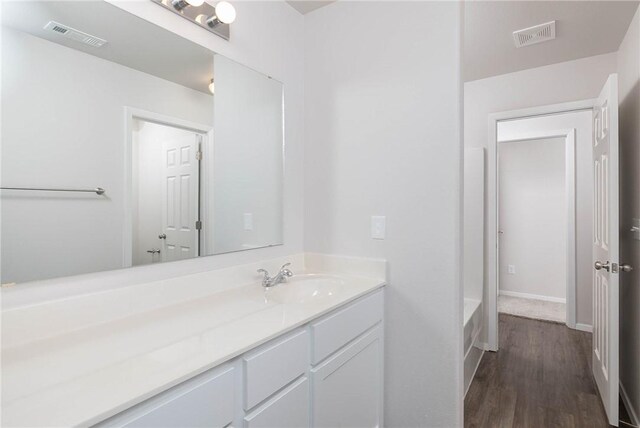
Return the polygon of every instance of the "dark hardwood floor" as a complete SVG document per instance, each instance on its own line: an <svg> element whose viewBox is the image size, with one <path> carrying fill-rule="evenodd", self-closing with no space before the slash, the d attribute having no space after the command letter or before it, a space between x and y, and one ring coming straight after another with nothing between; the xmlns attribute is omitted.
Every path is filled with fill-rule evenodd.
<svg viewBox="0 0 640 428"><path fill-rule="evenodd" d="M500 348L498 353L486 351L465 399L465 427L609 427L591 372L591 334L570 329L562 324L534 320L499 314Z"/></svg>

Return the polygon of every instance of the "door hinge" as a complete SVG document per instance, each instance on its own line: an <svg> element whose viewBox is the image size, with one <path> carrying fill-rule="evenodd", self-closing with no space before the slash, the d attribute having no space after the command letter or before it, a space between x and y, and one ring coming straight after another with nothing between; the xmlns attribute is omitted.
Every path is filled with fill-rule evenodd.
<svg viewBox="0 0 640 428"><path fill-rule="evenodd" d="M202 221L198 220L195 225L196 230L201 230L202 228Z"/></svg>
<svg viewBox="0 0 640 428"><path fill-rule="evenodd" d="M202 160L202 151L198 150L196 153L196 159L198 160Z"/></svg>

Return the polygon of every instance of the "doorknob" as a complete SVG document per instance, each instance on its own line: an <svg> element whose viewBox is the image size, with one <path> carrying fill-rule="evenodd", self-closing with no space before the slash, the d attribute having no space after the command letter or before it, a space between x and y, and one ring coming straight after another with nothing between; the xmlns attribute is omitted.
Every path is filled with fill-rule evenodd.
<svg viewBox="0 0 640 428"><path fill-rule="evenodd" d="M628 264L624 264L612 263L609 268L609 262L603 264L597 260L594 264L595 270L599 270L603 268L613 273L617 274L621 272L631 272L634 268Z"/></svg>
<svg viewBox="0 0 640 428"><path fill-rule="evenodd" d="M609 272L610 271L610 267L609 262L608 260L606 263L599 262L601 261L596 261L594 264L594 266L595 270L599 270L604 269Z"/></svg>
<svg viewBox="0 0 640 428"><path fill-rule="evenodd" d="M150 249L152 250L147 250L147 253L154 254L158 254L162 251L159 249Z"/></svg>
<svg viewBox="0 0 640 428"><path fill-rule="evenodd" d="M620 264L619 269L623 272L630 272L634 269L633 268L631 265L627 264Z"/></svg>
<svg viewBox="0 0 640 428"><path fill-rule="evenodd" d="M162 239L166 239L166 235L167 234L163 233L157 236L159 237L157 238Z"/></svg>

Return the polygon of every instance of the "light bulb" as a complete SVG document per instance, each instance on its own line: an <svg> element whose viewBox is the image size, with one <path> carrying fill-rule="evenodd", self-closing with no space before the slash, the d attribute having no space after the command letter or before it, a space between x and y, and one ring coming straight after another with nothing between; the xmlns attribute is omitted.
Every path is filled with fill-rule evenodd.
<svg viewBox="0 0 640 428"><path fill-rule="evenodd" d="M214 79L211 79L211 81L208 87L210 92L214 95L215 89Z"/></svg>
<svg viewBox="0 0 640 428"><path fill-rule="evenodd" d="M205 0L172 0L172 4L177 11L181 11L187 7L189 6L196 7L203 5L204 1Z"/></svg>
<svg viewBox="0 0 640 428"><path fill-rule="evenodd" d="M215 9L216 16L220 22L227 24L231 24L236 18L236 13L235 9L233 5L226 1L221 1L216 4Z"/></svg>

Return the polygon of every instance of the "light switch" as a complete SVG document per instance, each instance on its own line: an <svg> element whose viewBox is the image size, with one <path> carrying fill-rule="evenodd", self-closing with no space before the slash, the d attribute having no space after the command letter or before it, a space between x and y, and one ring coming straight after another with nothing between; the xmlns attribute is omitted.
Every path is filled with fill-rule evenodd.
<svg viewBox="0 0 640 428"><path fill-rule="evenodd" d="M640 240L640 219L636 218L632 218L632 226L631 230L632 234L632 238L636 240Z"/></svg>
<svg viewBox="0 0 640 428"><path fill-rule="evenodd" d="M511 274L515 274L516 272L516 270L515 265L508 265L508 273Z"/></svg>
<svg viewBox="0 0 640 428"><path fill-rule="evenodd" d="M253 218L252 213L244 213L244 229L245 231L249 231L253 230Z"/></svg>
<svg viewBox="0 0 640 428"><path fill-rule="evenodd" d="M371 237L374 239L384 240L386 232L386 216L371 216Z"/></svg>

